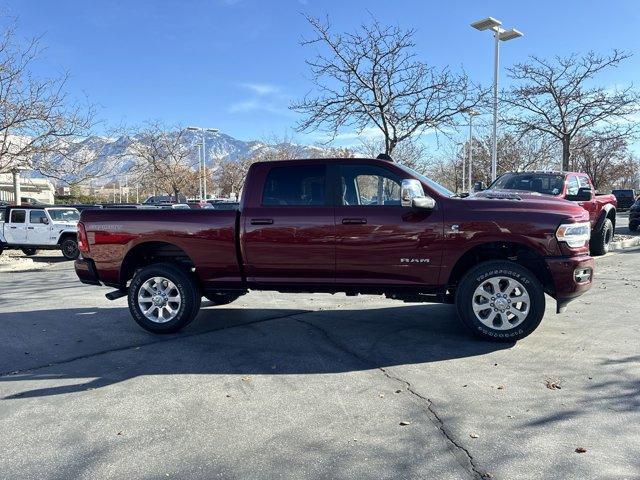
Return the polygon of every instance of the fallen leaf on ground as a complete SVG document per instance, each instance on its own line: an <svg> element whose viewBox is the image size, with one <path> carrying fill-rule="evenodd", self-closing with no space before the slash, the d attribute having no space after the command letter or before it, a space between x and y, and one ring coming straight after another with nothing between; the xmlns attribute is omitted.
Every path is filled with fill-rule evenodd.
<svg viewBox="0 0 640 480"><path fill-rule="evenodd" d="M548 379L544 381L547 388L552 390L561 389L561 381L559 380L554 380Z"/></svg>
<svg viewBox="0 0 640 480"><path fill-rule="evenodd" d="M587 449L583 447L579 447L575 449L575 452L578 453L586 453L587 451Z"/></svg>
<svg viewBox="0 0 640 480"><path fill-rule="evenodd" d="M479 436L479 435L475 433L471 433L470 436L470 437L475 439L480 437Z"/></svg>
<svg viewBox="0 0 640 480"><path fill-rule="evenodd" d="M402 426L406 426L410 425L410 422L406 421L402 421L398 424Z"/></svg>

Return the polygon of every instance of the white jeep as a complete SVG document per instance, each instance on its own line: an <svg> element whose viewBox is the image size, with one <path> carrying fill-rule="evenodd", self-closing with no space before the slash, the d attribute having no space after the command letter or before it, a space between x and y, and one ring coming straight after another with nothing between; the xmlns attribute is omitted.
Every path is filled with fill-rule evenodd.
<svg viewBox="0 0 640 480"><path fill-rule="evenodd" d="M26 256L34 255L37 250L61 250L66 259L76 259L79 255L77 240L77 224L81 215L77 209L68 207L16 206L0 207L0 254L6 249L21 249Z"/></svg>

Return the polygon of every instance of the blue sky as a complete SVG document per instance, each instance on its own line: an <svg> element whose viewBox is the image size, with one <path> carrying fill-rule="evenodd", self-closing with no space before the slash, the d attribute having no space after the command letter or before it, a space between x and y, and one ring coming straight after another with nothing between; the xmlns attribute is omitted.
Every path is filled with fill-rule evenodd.
<svg viewBox="0 0 640 480"><path fill-rule="evenodd" d="M492 40L487 32L477 32L468 25L473 21L490 15L500 19L505 27L517 27L526 36L502 45L501 60L504 67L533 54L543 57L592 50L605 53L616 47L636 54L624 66L602 78L603 85L640 83L640 3L634 0L588 1L491 1L463 0L458 1L248 0L56 0L4 0L4 11L18 17L20 37L41 36L47 50L35 69L38 75L56 75L68 70L71 75L69 89L72 95L99 104L104 124L139 123L147 119L161 119L170 124L211 126L243 140L290 134L297 117L286 108L291 100L304 95L311 88L304 60L314 51L297 43L310 30L301 13L329 17L336 31L350 31L369 18L369 12L381 21L417 29L416 40L420 57L431 64L464 67L473 80L489 85L492 78ZM318 136L295 134L298 141L314 141Z"/></svg>

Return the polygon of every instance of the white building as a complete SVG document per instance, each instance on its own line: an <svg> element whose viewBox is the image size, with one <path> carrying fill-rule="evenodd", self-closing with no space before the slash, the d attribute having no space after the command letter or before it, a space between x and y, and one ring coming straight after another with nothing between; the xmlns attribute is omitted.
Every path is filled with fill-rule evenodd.
<svg viewBox="0 0 640 480"><path fill-rule="evenodd" d="M30 203L30 199L34 199L39 202L49 204L54 204L54 198L55 188L51 181L45 178L26 178L21 174L19 178L22 203ZM10 202L11 203L15 202L13 177L12 173L4 173L0 175L0 201Z"/></svg>

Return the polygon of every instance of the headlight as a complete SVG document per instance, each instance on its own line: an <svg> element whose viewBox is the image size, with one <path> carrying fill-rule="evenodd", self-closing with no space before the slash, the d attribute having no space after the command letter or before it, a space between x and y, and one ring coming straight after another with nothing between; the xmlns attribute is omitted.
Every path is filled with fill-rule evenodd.
<svg viewBox="0 0 640 480"><path fill-rule="evenodd" d="M581 223L575 223L561 224L556 231L556 238L560 241L566 242L569 247L576 248L584 246L590 239L591 226L589 222L583 222Z"/></svg>

